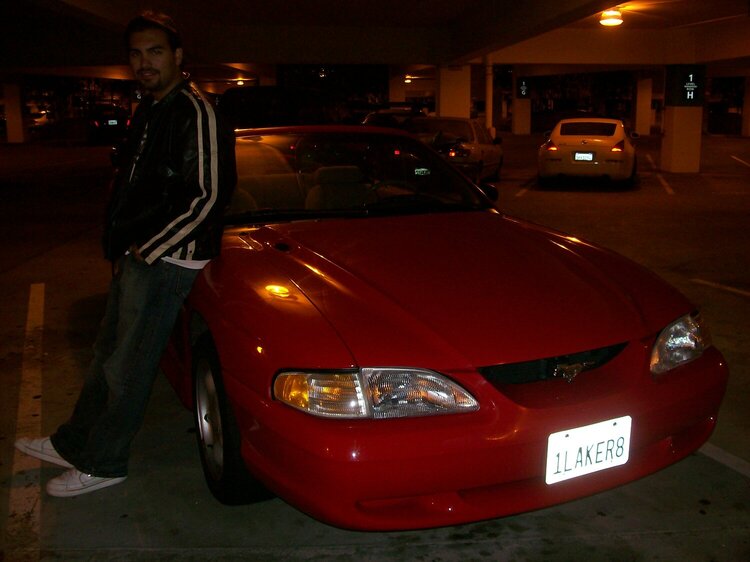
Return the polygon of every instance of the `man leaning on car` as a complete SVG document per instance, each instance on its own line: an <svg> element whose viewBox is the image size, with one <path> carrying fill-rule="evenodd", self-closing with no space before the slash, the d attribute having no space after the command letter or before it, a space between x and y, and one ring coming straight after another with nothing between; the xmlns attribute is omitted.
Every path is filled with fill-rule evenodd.
<svg viewBox="0 0 750 562"><path fill-rule="evenodd" d="M130 444L141 425L160 359L179 311L199 272L219 252L222 230L222 215L236 181L233 132L220 123L211 105L181 71L183 52L180 36L170 16L147 11L130 21L124 34L130 65L146 95L136 111L122 161L129 164L120 167L108 209L104 240L105 256L115 264L107 305L85 382L71 417L51 437L18 439L15 447L27 454L69 469L46 484L48 494L67 498L121 483L127 475Z"/></svg>

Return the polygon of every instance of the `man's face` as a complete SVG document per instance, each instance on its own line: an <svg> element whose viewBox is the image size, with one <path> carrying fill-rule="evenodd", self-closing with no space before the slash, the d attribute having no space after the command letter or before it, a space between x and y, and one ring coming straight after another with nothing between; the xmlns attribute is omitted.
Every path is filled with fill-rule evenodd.
<svg viewBox="0 0 750 562"><path fill-rule="evenodd" d="M170 47L166 32L158 29L149 29L132 33L129 40L129 61L135 77L142 85L144 89L153 95L155 99L159 100L176 86L181 78L182 49L178 48L174 50Z"/></svg>

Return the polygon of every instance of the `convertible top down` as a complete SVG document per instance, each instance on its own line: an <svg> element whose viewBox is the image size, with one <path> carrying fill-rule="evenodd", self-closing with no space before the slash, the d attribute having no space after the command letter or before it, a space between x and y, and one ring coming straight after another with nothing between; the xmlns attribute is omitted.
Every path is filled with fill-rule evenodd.
<svg viewBox="0 0 750 562"><path fill-rule="evenodd" d="M237 503L275 495L324 522L348 528L375 530L408 529L450 525L511 514L574 499L626 483L674 463L699 448L710 437L727 383L728 370L694 305L648 270L597 246L500 213L491 202L492 189L476 187L429 148L404 133L370 127L301 127L240 131L237 146L239 184L227 220L222 255L202 272L183 312L162 365L183 402L195 412L199 450L208 486L220 502Z"/></svg>

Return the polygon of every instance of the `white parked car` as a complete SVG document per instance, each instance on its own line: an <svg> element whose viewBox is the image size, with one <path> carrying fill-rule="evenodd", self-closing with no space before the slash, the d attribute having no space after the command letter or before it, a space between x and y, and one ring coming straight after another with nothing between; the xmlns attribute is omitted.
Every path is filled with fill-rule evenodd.
<svg viewBox="0 0 750 562"><path fill-rule="evenodd" d="M575 176L608 178L615 181L634 182L636 175L637 166L636 151L631 139L638 138L636 132L628 135L621 120L602 118L572 118L559 121L539 148L538 155L538 178L541 185L556 177Z"/></svg>

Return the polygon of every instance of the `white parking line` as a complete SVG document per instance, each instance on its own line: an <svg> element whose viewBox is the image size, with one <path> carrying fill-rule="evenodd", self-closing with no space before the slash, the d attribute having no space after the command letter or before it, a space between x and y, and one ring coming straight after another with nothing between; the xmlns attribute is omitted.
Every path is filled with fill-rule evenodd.
<svg viewBox="0 0 750 562"><path fill-rule="evenodd" d="M739 473L745 477L750 479L750 463L710 443L705 443L699 450L699 452Z"/></svg>
<svg viewBox="0 0 750 562"><path fill-rule="evenodd" d="M14 449L11 484L8 503L8 518L5 533L6 554L9 560L39 560L40 502L40 473L41 461ZM33 284L30 288L23 353L22 370L18 401L16 437L39 437L41 432L42 357L42 343L44 316L45 284Z"/></svg>
<svg viewBox="0 0 750 562"><path fill-rule="evenodd" d="M667 181L663 176L662 174L658 173L655 174L655 175L667 194L672 195L676 194Z"/></svg>
<svg viewBox="0 0 750 562"><path fill-rule="evenodd" d="M674 190L662 174L658 173L658 169L654 160L651 154L646 154L646 158L650 165L653 170L656 171L655 175L661 185L667 194L671 195L675 195Z"/></svg>
<svg viewBox="0 0 750 562"><path fill-rule="evenodd" d="M730 155L731 158L735 160L748 167L750 167L750 163L740 158L733 155Z"/></svg>
<svg viewBox="0 0 750 562"><path fill-rule="evenodd" d="M735 294L746 297L750 297L750 291L746 291L729 286L700 279L694 278L690 280L694 283L707 286L727 292Z"/></svg>
<svg viewBox="0 0 750 562"><path fill-rule="evenodd" d="M528 190L527 188L523 188L515 194L515 197L520 197L524 195L528 192Z"/></svg>

